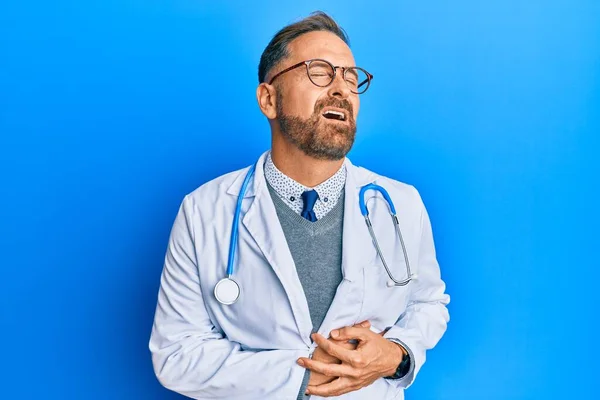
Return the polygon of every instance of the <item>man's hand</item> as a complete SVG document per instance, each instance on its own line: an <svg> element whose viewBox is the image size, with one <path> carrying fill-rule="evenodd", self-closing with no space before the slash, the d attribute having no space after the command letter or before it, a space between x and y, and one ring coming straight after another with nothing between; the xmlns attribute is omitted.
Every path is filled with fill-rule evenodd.
<svg viewBox="0 0 600 400"><path fill-rule="evenodd" d="M328 353L320 346L318 346L313 353L312 359L327 364L341 364L343 361ZM331 377L312 370L308 384L310 386L316 386L333 381L337 377ZM325 340L327 340L349 350L355 350L357 346L357 343L348 342L348 340L338 340L331 338ZM370 321L364 321L352 327L365 329L369 330L370 326Z"/></svg>
<svg viewBox="0 0 600 400"><path fill-rule="evenodd" d="M325 376L323 383L317 384L310 381L307 390L307 394L312 394L324 397L341 395L361 388L370 385L376 380L382 377L393 375L404 355L404 349L400 346L365 328L353 326L332 331L331 336L333 340L329 340L316 333L312 335L313 340L317 343L320 348L330 355L341 361L341 364L329 363L303 357L299 358L298 363L308 369L312 370L311 376L316 373ZM359 342L355 350L339 345L340 341L346 342L351 339L357 339Z"/></svg>

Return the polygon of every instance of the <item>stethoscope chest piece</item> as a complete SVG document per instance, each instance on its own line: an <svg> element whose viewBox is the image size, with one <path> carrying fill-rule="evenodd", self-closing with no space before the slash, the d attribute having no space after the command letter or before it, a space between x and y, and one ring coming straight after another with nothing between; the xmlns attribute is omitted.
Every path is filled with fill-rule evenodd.
<svg viewBox="0 0 600 400"><path fill-rule="evenodd" d="M230 305L236 302L240 295L240 288L237 282L230 278L227 277L220 280L215 286L214 290L214 294L217 300L222 304L226 305Z"/></svg>

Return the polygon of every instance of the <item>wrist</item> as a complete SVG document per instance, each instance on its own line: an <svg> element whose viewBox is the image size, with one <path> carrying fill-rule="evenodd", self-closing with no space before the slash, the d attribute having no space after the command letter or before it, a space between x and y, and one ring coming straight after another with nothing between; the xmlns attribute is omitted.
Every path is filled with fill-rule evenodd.
<svg viewBox="0 0 600 400"><path fill-rule="evenodd" d="M393 350L392 354L394 355L392 358L393 362L390 368L384 376L391 376L395 374L399 365L401 364L404 359L404 357L408 354L404 347L398 343L390 341L393 346Z"/></svg>
<svg viewBox="0 0 600 400"><path fill-rule="evenodd" d="M400 358L400 362L396 366L396 370L389 375L383 377L386 379L390 379L394 380L402 378L408 374L413 368L413 364L411 361L411 355L410 350L401 343L398 339L388 338L389 341L397 345L398 349L394 349L396 354L401 354Z"/></svg>

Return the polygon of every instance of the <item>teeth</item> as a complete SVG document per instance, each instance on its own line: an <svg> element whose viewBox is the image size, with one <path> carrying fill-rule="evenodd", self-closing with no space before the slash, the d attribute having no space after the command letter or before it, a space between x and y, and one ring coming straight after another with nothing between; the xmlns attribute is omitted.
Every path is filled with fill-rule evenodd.
<svg viewBox="0 0 600 400"><path fill-rule="evenodd" d="M339 118L337 119L343 120L345 119L345 115L344 113L332 110L328 110L322 115L331 115L336 116Z"/></svg>

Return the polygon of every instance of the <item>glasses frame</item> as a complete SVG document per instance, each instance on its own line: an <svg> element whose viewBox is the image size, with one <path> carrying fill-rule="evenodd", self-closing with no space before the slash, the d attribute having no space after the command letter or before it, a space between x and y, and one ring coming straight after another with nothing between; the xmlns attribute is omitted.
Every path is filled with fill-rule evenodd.
<svg viewBox="0 0 600 400"><path fill-rule="evenodd" d="M285 73L295 69L304 65L306 66L306 73L309 79L315 86L320 87L327 87L331 85L335 80L338 67L343 70L342 75L345 83L349 86L351 92L355 94L361 94L366 92L370 85L371 81L374 77L373 75L368 72L364 69L359 67L351 67L335 66L330 62L326 60L317 58L303 61L293 65L283 70L278 73L269 81L269 85L271 85L275 79ZM315 61L326 62L331 67L333 71L333 75L331 80L329 84L325 85L320 85L315 83L310 76L309 70L310 64ZM365 90L359 91L355 91L351 89L346 79L346 72L351 69L356 69L360 70L366 74L367 78L356 87L359 88L366 84Z"/></svg>

